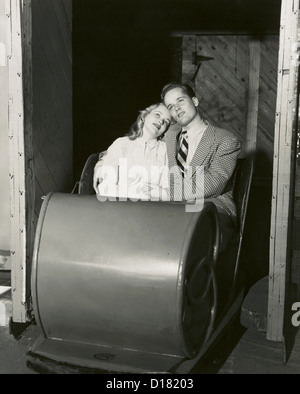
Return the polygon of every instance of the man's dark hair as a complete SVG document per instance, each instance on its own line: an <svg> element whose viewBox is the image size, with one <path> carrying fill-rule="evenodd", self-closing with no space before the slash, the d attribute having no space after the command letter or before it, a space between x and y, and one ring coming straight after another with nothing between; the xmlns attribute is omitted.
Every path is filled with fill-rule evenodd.
<svg viewBox="0 0 300 394"><path fill-rule="evenodd" d="M165 95L171 90L175 89L176 88L181 88L185 94L186 94L191 98L196 97L196 95L193 89L190 85L186 84L177 83L171 82L173 83L166 84L163 88L161 94L161 99L163 103L164 101Z"/></svg>

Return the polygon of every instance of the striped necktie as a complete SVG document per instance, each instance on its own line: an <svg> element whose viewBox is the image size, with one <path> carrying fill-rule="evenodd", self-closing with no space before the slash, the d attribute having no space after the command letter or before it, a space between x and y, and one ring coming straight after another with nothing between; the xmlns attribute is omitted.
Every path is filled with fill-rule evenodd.
<svg viewBox="0 0 300 394"><path fill-rule="evenodd" d="M188 138L187 131L182 131L179 137L179 147L177 155L177 160L178 166L179 166L183 176L185 175L187 168L187 164L188 144Z"/></svg>

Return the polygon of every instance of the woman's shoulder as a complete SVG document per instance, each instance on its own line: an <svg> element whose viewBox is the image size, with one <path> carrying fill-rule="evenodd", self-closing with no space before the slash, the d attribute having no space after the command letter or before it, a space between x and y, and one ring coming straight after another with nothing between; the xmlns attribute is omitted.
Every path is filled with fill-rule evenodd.
<svg viewBox="0 0 300 394"><path fill-rule="evenodd" d="M159 149L164 150L166 150L166 144L165 140L161 139L159 140L157 140L157 144L159 148Z"/></svg>
<svg viewBox="0 0 300 394"><path fill-rule="evenodd" d="M127 141L130 141L128 137L126 136L121 136L123 137L118 137L118 138L114 140L113 144L124 144L129 142Z"/></svg>
<svg viewBox="0 0 300 394"><path fill-rule="evenodd" d="M223 127L211 126L214 128L215 134L220 140L234 140L238 139L238 137L234 132L227 129L221 128Z"/></svg>
<svg viewBox="0 0 300 394"><path fill-rule="evenodd" d="M109 149L113 149L122 148L128 145L129 141L130 141L128 137L126 136L121 136L123 137L119 137L113 141L109 148Z"/></svg>

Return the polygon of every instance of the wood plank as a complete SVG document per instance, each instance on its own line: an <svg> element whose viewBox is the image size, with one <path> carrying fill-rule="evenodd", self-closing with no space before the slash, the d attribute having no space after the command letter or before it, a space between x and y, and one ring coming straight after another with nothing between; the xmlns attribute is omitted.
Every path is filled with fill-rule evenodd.
<svg viewBox="0 0 300 394"><path fill-rule="evenodd" d="M26 301L26 318L23 318L22 323L31 318L27 315L27 311L30 307L30 298L31 294L30 290L31 270L35 232L34 214L35 200L35 180L33 146L33 132L32 128L33 116L33 96L32 75L33 71L32 62L32 27L31 0L21 2L22 51L23 86L24 104L23 142L24 146L25 174L25 186L24 193L25 197L24 201L26 237L25 239L26 257L26 265L24 293Z"/></svg>
<svg viewBox="0 0 300 394"><path fill-rule="evenodd" d="M272 124L269 118L270 117L265 117L265 120L261 114L259 118L259 123L257 139L257 146L259 146L259 150L264 153L264 154L268 159L272 166L273 160L273 152L269 149L271 144L273 144L272 137L273 137L270 133L270 128L274 127L274 124ZM272 170L269 175L270 176L272 176Z"/></svg>
<svg viewBox="0 0 300 394"><path fill-rule="evenodd" d="M276 88L272 88L268 81L266 81L265 75L262 69L260 77L260 85L259 104L259 108L263 108L265 112L274 123L275 114L276 102ZM273 135L274 130L271 130Z"/></svg>
<svg viewBox="0 0 300 394"><path fill-rule="evenodd" d="M276 103L277 79L277 69L279 38L279 34L266 37L234 36L209 35L205 36L200 34L196 36L191 35L183 36L183 60L182 71L183 81L189 83L194 75L197 67L193 62L193 52L205 56L212 57L213 60L203 62L198 72L194 87L200 102L200 111L203 117L212 123L235 132L241 140L243 145L243 151L248 149L246 139L247 106L252 102L246 99L248 95L249 63L249 41L258 40L260 44L260 72L256 74L256 82L259 87L257 94L257 121L256 148L259 153L261 165L264 171L263 176L271 176L273 157L274 131Z"/></svg>
<svg viewBox="0 0 300 394"><path fill-rule="evenodd" d="M223 80L223 84L229 87L232 92L241 95L244 91L243 84L241 84L241 79L247 79L248 75L248 45L246 40L238 41L236 37L232 36L230 42L231 46L240 42L240 44L236 49L232 57L230 55L230 51L228 51L228 46L224 47L220 47L221 43L220 37L213 38L209 36L209 40L205 37L199 37L199 46L198 55L202 47L202 55L212 57L215 59L210 61L209 64L216 74L217 77ZM247 49L242 48L243 44ZM228 37L226 41L229 41ZM241 75L241 70L243 71Z"/></svg>
<svg viewBox="0 0 300 394"><path fill-rule="evenodd" d="M44 195L51 191L55 192L59 191L60 184L56 183L55 174L53 174L52 168L49 168L49 164L47 164L47 160L43 156L43 152L41 152L35 141L34 144L35 168L35 178L38 183Z"/></svg>
<svg viewBox="0 0 300 394"><path fill-rule="evenodd" d="M72 22L73 4L73 0L63 0L62 3L65 10L65 13L67 17L68 21L68 26L70 31L72 31Z"/></svg>
<svg viewBox="0 0 300 394"><path fill-rule="evenodd" d="M61 69L58 59L55 59L55 54L45 47L49 37L41 34L34 27L33 36L34 49L37 54L34 59L34 99L38 100L42 100L45 94L50 95L50 102L47 103L53 108L58 119L64 119L66 116L66 103L71 103L72 95L68 88L65 78L62 77L63 72ZM53 129L54 134L58 132ZM43 107L41 103L39 107Z"/></svg>
<svg viewBox="0 0 300 394"><path fill-rule="evenodd" d="M270 82L271 83L275 84L275 89L277 86L276 82L277 76L278 57L279 43L279 31L277 36L273 35L275 36L264 37L264 38L261 42L261 53L262 63L264 63L266 68L267 68L273 73L274 71L275 75L272 75Z"/></svg>
<svg viewBox="0 0 300 394"><path fill-rule="evenodd" d="M59 91L62 98L71 94L72 94L72 65L67 55L63 45L61 45L62 39L57 28L55 14L53 9L49 0L44 0L43 2L35 1L33 9L33 25L38 34L38 36L42 43L47 43L47 46L42 45L42 49L46 58L55 80L57 90ZM57 73L57 68L59 64L60 73Z"/></svg>
<svg viewBox="0 0 300 394"><path fill-rule="evenodd" d="M55 0L51 0L51 4L56 16L57 20L57 24L58 24L61 37L64 44L64 48L68 56L68 60L72 65L72 37L71 33L72 29L72 24L70 24L70 18L72 15L72 1L66 4L66 0L59 2ZM68 77L72 79L72 71ZM70 14L70 16L67 14L65 6ZM72 80L71 82L72 85Z"/></svg>
<svg viewBox="0 0 300 394"><path fill-rule="evenodd" d="M293 43L297 42L299 0L283 0L282 5L279 52L278 71L278 85L275 130L273 171L273 188L271 222L270 249L269 282L268 311L268 321L267 338L276 341L284 341L284 316L287 287L287 274L290 267L289 240L291 223L290 219L291 201L291 177L293 173L292 162L292 138L295 133L294 124L297 111L295 98L299 93L294 91L297 84L297 69L293 60Z"/></svg>
<svg viewBox="0 0 300 394"><path fill-rule="evenodd" d="M254 40L256 41L251 40L249 43L249 55L250 63L249 72L248 103L247 117L246 134L246 145L244 149L244 153L248 154L252 154L256 151L257 139L258 110L259 100L260 73L260 40Z"/></svg>
<svg viewBox="0 0 300 394"><path fill-rule="evenodd" d="M65 84L64 72L60 63L56 62L49 63L49 58L52 58L53 47L47 45L48 40L52 38L43 32L40 32L42 28L40 21L35 20L33 35L34 53L36 54L34 58L34 104L35 108L34 117L34 138L42 156L50 170L60 191L69 191L72 186L72 164L73 160L72 153L72 94L66 89L64 89L64 96L61 95L61 90L57 87ZM40 15L35 11L35 17ZM69 57L66 51L65 56ZM54 25L58 21L54 20ZM55 17L54 11L52 14Z"/></svg>
<svg viewBox="0 0 300 394"><path fill-rule="evenodd" d="M54 137L51 137L51 131L54 127L56 123L55 115L53 112L53 118L48 126L46 119L43 125L42 112L37 111L35 115L35 129L34 144L42 157L51 175L51 181L48 185L44 182L42 182L45 186L45 194L51 190L56 191L64 191L66 187L66 182L71 176L71 171L68 172L67 163L64 163L62 155L59 155L57 151L57 145L59 145L58 139ZM65 161L70 163L70 155L65 155ZM36 173L39 174L39 169L36 167ZM53 183L55 184L55 188L53 190ZM52 108L47 108L49 112ZM45 181L50 178L48 176ZM34 165L37 167L37 163ZM70 141L66 138L68 142ZM70 147L66 149L71 149Z"/></svg>
<svg viewBox="0 0 300 394"><path fill-rule="evenodd" d="M8 31L11 43L11 55L8 62L9 78L9 129L10 151L10 183L11 205L11 255L12 273L11 278L13 294L12 295L14 307L13 314L13 320L22 322L26 314L24 290L25 281L26 253L24 243L19 237L19 234L24 237L25 211L21 211L22 205L19 198L20 194L20 189L24 191L25 181L25 171L23 158L24 146L19 147L19 135L20 129L18 123L20 121L23 128L23 119L19 115L20 113L23 117L22 66L21 26L20 16L21 12L18 2L10 0L10 13Z"/></svg>
<svg viewBox="0 0 300 394"><path fill-rule="evenodd" d="M257 175L262 177L267 176L272 176L274 136L275 115L276 105L277 79L277 67L278 55L279 35L275 36L263 37L260 41L261 50L260 69L258 114L256 147L257 151L256 171ZM266 216L267 221L271 220Z"/></svg>
<svg viewBox="0 0 300 394"><path fill-rule="evenodd" d="M233 104L233 108L239 112L243 111L243 104L240 99L241 97L243 98L246 90L246 86L240 83L233 82L234 78L230 73L225 71L227 69L226 65L223 70L217 68L213 62L210 64L203 64L198 74L197 82L199 87L203 89L203 81L206 81L206 86L205 95L207 95L210 91L222 97L221 104L223 99ZM218 61L215 63L218 64Z"/></svg>
<svg viewBox="0 0 300 394"><path fill-rule="evenodd" d="M32 208L31 199L33 195L33 166L31 153L31 101L24 103L24 97L30 97L31 89L31 31L30 10L31 4L30 0L23 1L22 5L18 0L5 0L11 3L7 7L10 11L7 30L11 44L11 55L8 59L9 81L9 129L10 151L10 182L11 204L11 274L13 311L12 316L14 322L22 323L27 321L26 273L31 253L33 231Z"/></svg>
<svg viewBox="0 0 300 394"><path fill-rule="evenodd" d="M6 56L6 24L7 24L5 11L5 3L3 0L0 4L0 88L1 86L0 93L0 181L1 185L0 204L0 248L6 250L10 250L10 203L9 180L8 174L9 174L8 128L8 102L7 98L8 94L8 70Z"/></svg>
<svg viewBox="0 0 300 394"><path fill-rule="evenodd" d="M191 78L194 76L197 66L193 64L193 52L197 52L198 55L213 57L214 60L203 62L197 76L195 83L195 90L200 99L200 109L204 117L213 123L221 126L229 128L238 134L242 139L244 134L245 112L243 102L247 87L247 83L243 84L242 80L246 81L243 75L247 66L247 60L242 56L236 57L239 59L244 58L238 62L239 68L235 70L230 58L226 54L227 42L224 44L220 38L212 36L208 37L198 36L196 45L193 36L183 37L183 77L184 81L190 83ZM232 38L233 42L236 43L237 38ZM247 41L243 38L242 43Z"/></svg>

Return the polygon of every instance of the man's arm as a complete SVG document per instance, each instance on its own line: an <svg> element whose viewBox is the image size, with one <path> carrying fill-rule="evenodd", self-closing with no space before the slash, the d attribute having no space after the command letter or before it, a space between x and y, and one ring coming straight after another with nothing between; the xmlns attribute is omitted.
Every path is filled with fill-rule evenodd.
<svg viewBox="0 0 300 394"><path fill-rule="evenodd" d="M219 196L224 192L225 188L233 173L236 166L237 158L241 150L241 142L235 138L225 139L221 141L213 158L209 164L205 166L204 170L200 167L193 169L192 175L188 174L187 178L185 178L184 187L184 193L182 188L183 180L179 171L174 171L172 175L173 177L172 188L174 191L174 200L192 200L196 198L207 198Z"/></svg>
<svg viewBox="0 0 300 394"><path fill-rule="evenodd" d="M235 138L230 140L227 140L220 145L215 156L209 166L204 171L204 197L206 198L215 197L220 195L224 192L225 188L233 173L236 166L238 156L241 150L241 142Z"/></svg>

